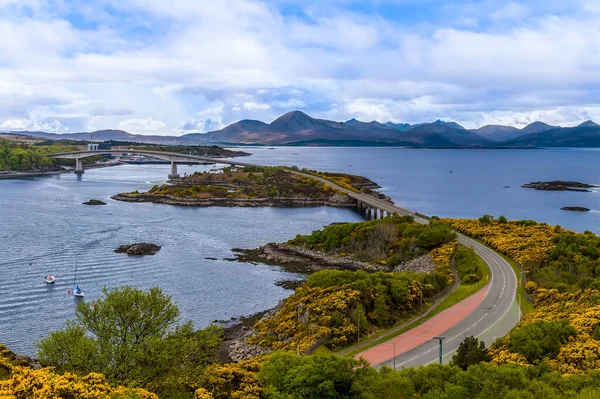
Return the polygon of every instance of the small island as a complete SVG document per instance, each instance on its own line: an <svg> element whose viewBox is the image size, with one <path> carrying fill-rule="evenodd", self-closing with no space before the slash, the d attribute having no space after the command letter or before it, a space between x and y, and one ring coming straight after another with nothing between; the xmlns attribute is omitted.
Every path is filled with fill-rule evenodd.
<svg viewBox="0 0 600 399"><path fill-rule="evenodd" d="M107 203L103 202L104 201L93 199L89 199L91 200L81 203L84 205L90 205L94 206L103 205L107 205Z"/></svg>
<svg viewBox="0 0 600 399"><path fill-rule="evenodd" d="M532 188L536 190L545 191L562 191L585 192L591 192L590 188L598 188L599 186L578 182L570 181L554 181L544 182L538 181L540 182L533 182L526 184L522 185L523 188Z"/></svg>
<svg viewBox="0 0 600 399"><path fill-rule="evenodd" d="M125 253L128 255L153 255L157 253L161 248L161 246L155 244L147 243L135 243L137 244L126 245L122 245L113 252L118 253Z"/></svg>
<svg viewBox="0 0 600 399"><path fill-rule="evenodd" d="M311 176L328 179L333 183L351 191L366 193L385 200L387 197L372 190L379 188L377 184L363 177L343 174L326 174L313 171L303 170L304 174L299 174L294 168L247 166L243 168L228 167L220 170L213 169L208 172L198 172L164 185L156 185L147 192L136 192L116 194L112 199L130 202L149 202L176 205L205 207L212 206L247 207L288 207L327 206L345 208L356 208L357 202L346 194Z"/></svg>
<svg viewBox="0 0 600 399"><path fill-rule="evenodd" d="M571 211L578 212L588 212L591 210L588 208L577 206L564 206L566 207L562 207L561 210Z"/></svg>

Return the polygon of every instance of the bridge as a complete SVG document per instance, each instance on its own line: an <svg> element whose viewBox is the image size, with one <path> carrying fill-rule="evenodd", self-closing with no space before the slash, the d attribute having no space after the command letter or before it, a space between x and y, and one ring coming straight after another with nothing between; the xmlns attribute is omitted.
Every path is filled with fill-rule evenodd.
<svg viewBox="0 0 600 399"><path fill-rule="evenodd" d="M489 346L496 338L505 336L520 321L521 315L520 308L516 300L517 282L516 274L508 262L499 254L478 242L462 234L458 234L458 242L471 248L484 260L491 270L491 277L488 289L483 299L471 313L462 318L457 318L456 323L443 332L444 338L443 355L446 360L458 347L462 337L471 335L480 338ZM264 166L251 163L193 155L147 150L101 150L97 151L82 151L48 155L53 158L68 159L76 159L76 173L83 173L82 158L107 154L115 156L140 155L171 161L171 172L168 178L179 178L177 171L177 162L219 163L235 166ZM367 219L380 218L395 214L412 216L416 222L425 224L430 223L427 219L410 210L398 206L391 202L366 194L344 188L326 179L290 169L292 173L318 180L330 186L356 200L360 211L365 211ZM423 365L436 361L438 344L433 335L430 340L420 344L403 353L393 356L376 366L396 364L400 367Z"/></svg>
<svg viewBox="0 0 600 399"><path fill-rule="evenodd" d="M117 157L142 156L146 156L164 160L171 162L171 171L169 175L169 179L175 179L180 177L177 171L177 163L216 163L227 164L233 166L258 166L253 164L241 162L195 155L191 155L178 153L149 150L140 150L133 149L129 150L93 150L59 153L48 155L49 158L63 159L76 159L76 164L75 173L80 175L84 173L84 168L81 159L94 156L101 156L107 154Z"/></svg>

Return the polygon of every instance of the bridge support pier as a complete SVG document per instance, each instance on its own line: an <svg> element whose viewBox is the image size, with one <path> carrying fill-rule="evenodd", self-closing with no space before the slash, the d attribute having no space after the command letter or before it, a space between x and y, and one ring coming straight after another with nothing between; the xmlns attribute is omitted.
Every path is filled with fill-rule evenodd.
<svg viewBox="0 0 600 399"><path fill-rule="evenodd" d="M378 210L377 208L373 208L373 220L377 220L378 218Z"/></svg>
<svg viewBox="0 0 600 399"><path fill-rule="evenodd" d="M367 207L366 210L366 214L367 220L371 220L371 211L372 211L370 207Z"/></svg>
<svg viewBox="0 0 600 399"><path fill-rule="evenodd" d="M84 174L83 164L80 158L76 158L76 165L74 173L78 175L80 175Z"/></svg>
<svg viewBox="0 0 600 399"><path fill-rule="evenodd" d="M386 216L384 216L385 211L382 209L380 209L380 219L382 219Z"/></svg>
<svg viewBox="0 0 600 399"><path fill-rule="evenodd" d="M173 160L171 163L171 171L169 175L168 176L169 179L176 179L180 178L180 175L178 173L177 169L177 165Z"/></svg>

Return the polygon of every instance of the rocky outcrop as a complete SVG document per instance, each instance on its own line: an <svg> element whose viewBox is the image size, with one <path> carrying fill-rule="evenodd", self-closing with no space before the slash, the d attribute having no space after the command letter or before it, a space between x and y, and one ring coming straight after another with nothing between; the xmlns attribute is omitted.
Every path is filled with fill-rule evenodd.
<svg viewBox="0 0 600 399"><path fill-rule="evenodd" d="M425 254L425 255L415 258L409 261L399 265L394 268L394 271L397 272L412 271L422 273L431 273L435 271L435 265L429 254Z"/></svg>
<svg viewBox="0 0 600 399"><path fill-rule="evenodd" d="M577 206L564 206L566 207L562 207L561 210L571 211L580 212L588 212L591 210L588 208Z"/></svg>
<svg viewBox="0 0 600 399"><path fill-rule="evenodd" d="M36 370L43 368L38 359L23 355L16 354L11 351L7 348L4 345L0 344L0 356L6 359L13 365L18 366L29 367Z"/></svg>
<svg viewBox="0 0 600 399"><path fill-rule="evenodd" d="M526 184L522 185L523 188L532 188L536 190L547 191L563 191L586 192L591 192L590 188L598 188L599 186L592 185L584 183L571 181L550 181L548 182L533 182Z"/></svg>
<svg viewBox="0 0 600 399"><path fill-rule="evenodd" d="M348 257L343 257L312 250L302 247L291 246L287 244L270 243L259 248L250 250L242 249L236 249L236 260L244 262L259 262L283 267L287 270L300 273L311 273L325 269L361 270L374 271L387 271L386 267L371 264Z"/></svg>
<svg viewBox="0 0 600 399"><path fill-rule="evenodd" d="M84 202L82 203L85 205L107 205L107 203L103 202L104 201L93 199L88 200L90 201Z"/></svg>
<svg viewBox="0 0 600 399"><path fill-rule="evenodd" d="M243 334L240 340L233 341L233 342L229 347L228 354L230 359L235 362L246 360L258 356L259 356L273 352L270 348L263 347L256 345L246 343L246 340L258 334L253 328L247 327L242 327L242 332Z"/></svg>
<svg viewBox="0 0 600 399"><path fill-rule="evenodd" d="M205 207L217 206L224 207L305 207L326 206L342 208L355 208L357 204L356 201L344 194L338 193L326 200L320 199L298 198L255 198L250 199L234 198L216 198L204 199L177 197L170 195L158 195L146 193L137 193L135 194L117 194L111 198L116 200L127 202L148 202L172 205L184 206Z"/></svg>
<svg viewBox="0 0 600 399"><path fill-rule="evenodd" d="M161 249L161 246L155 244L145 243L135 243L137 244L126 245L122 245L113 252L120 253L125 253L128 255L153 255Z"/></svg>

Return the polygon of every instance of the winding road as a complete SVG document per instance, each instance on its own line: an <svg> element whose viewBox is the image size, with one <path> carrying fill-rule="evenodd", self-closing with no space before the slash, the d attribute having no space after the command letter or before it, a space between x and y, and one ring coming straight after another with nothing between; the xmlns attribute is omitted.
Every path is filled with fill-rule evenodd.
<svg viewBox="0 0 600 399"><path fill-rule="evenodd" d="M474 336L484 341L488 347L496 338L505 336L520 320L520 308L516 301L517 277L514 271L505 259L493 250L462 234L458 234L458 241L465 246L470 247L484 260L491 270L491 279L483 300L465 318L457 314L456 323L439 334L431 331L425 342L403 353L397 354L394 362L391 344L389 360L373 365L377 367L383 365L399 368L423 365L438 361L439 357L439 341L433 339L437 335L444 337L443 346L443 362L449 361L453 353L465 336ZM347 194L351 197L390 213L413 216L416 222L427 224L427 220L404 208L399 207L387 201L378 199L366 194L357 193L339 186L328 180L299 172L294 173L313 178L323 182ZM423 335L428 335L426 330ZM396 340L401 339L400 335Z"/></svg>

